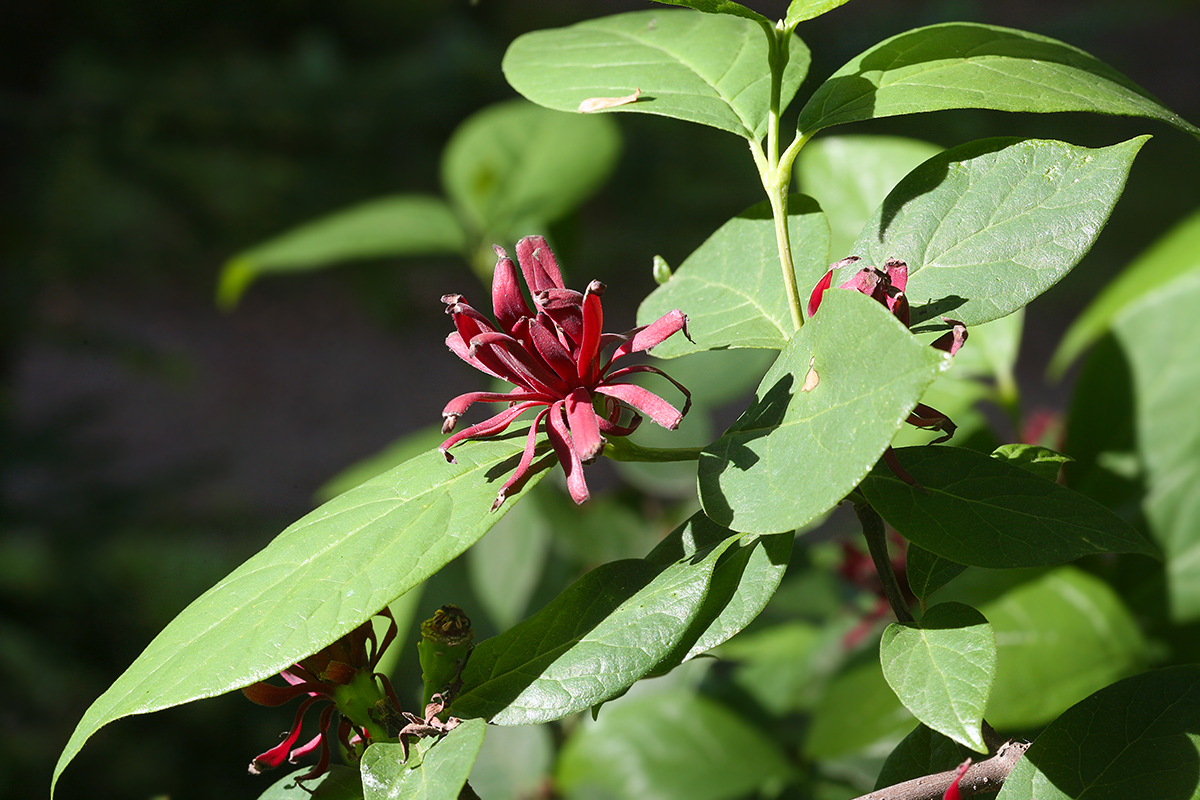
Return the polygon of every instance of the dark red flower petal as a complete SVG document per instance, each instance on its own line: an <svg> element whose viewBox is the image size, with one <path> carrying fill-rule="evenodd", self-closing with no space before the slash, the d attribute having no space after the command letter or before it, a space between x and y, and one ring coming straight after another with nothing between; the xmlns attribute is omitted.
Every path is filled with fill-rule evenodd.
<svg viewBox="0 0 1200 800"><path fill-rule="evenodd" d="M563 289L564 285L560 271L554 256L544 237L539 235L523 237L516 245L516 249L519 265L532 294L554 288Z"/></svg>
<svg viewBox="0 0 1200 800"><path fill-rule="evenodd" d="M564 415L564 402L560 401L552 405L547 416L547 429L550 442L566 474L568 490L573 500L578 504L585 502L590 496L583 473L581 459L570 436L568 425Z"/></svg>

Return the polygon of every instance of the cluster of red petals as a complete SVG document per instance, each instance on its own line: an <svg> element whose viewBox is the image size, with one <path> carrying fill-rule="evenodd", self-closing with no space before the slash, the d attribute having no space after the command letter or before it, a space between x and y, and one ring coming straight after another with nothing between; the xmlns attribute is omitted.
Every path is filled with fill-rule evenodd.
<svg viewBox="0 0 1200 800"><path fill-rule="evenodd" d="M373 673L382 653L396 636L397 626L387 609L380 613L391 621L382 642L377 642L370 620L329 646L280 673L288 686L259 682L242 689L243 694L254 703L274 708L299 697L304 698L297 710L291 727L278 744L254 758L248 770L253 775L280 766L285 760L294 764L301 758L319 750L318 762L310 771L297 779L303 782L325 774L330 762L332 740L334 735L348 753L355 753L355 743L370 741L368 732L353 725L342 715L335 730L331 730L336 707L335 692L365 671L380 680L389 698L399 707L398 699L385 675ZM313 705L325 704L319 717L319 732L306 743L297 747L304 717Z"/></svg>
<svg viewBox="0 0 1200 800"><path fill-rule="evenodd" d="M538 408L518 467L499 491L493 509L498 508L509 494L519 489L532 469L538 430L544 427L555 455L564 468L571 497L580 504L590 497L581 466L599 456L607 436L628 436L646 416L665 428L676 429L692 402L687 389L654 367L640 364L614 368L614 363L625 356L646 351L682 330L687 337L687 317L676 309L650 324L620 334L602 333L604 284L593 280L583 294L565 288L556 259L542 236L528 236L517 242L516 251L520 272L502 248L494 247L498 257L492 284L493 322L468 304L460 294L442 297L457 329L447 339L447 346L470 366L514 385L510 392L470 392L454 398L443 410L443 433L450 433L466 410L476 402L507 404L504 410L447 438L438 449L453 463L449 450L461 441L498 435L523 413ZM681 411L654 393L627 381L638 372L662 375L684 394L685 403ZM534 305L531 309L521 291L519 277L523 277ZM622 425L623 409L632 410L632 417Z"/></svg>
<svg viewBox="0 0 1200 800"><path fill-rule="evenodd" d="M872 297L886 307L906 328L910 326L910 307L905 293L908 274L907 263L890 257L881 268L870 266L863 267L837 288L856 291ZM943 435L932 443L939 443L949 440L957 427L946 415L924 404L917 404L906 420L910 424L921 429L941 431ZM952 328L932 343L933 347L954 356L967 339L966 326L960 321L942 318ZM853 256L834 263L813 289L808 302L808 316L812 317L818 310L825 292L830 288L834 272L838 269L859 262L859 257Z"/></svg>

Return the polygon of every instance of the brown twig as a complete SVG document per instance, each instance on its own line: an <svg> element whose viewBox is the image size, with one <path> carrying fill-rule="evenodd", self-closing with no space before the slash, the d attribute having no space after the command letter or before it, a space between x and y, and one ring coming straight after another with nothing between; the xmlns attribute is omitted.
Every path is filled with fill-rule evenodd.
<svg viewBox="0 0 1200 800"><path fill-rule="evenodd" d="M915 625L916 622L905 600L890 559L883 520L875 509L866 502L854 503L855 511L860 521L869 552L877 571L886 597L898 621L905 625Z"/></svg>
<svg viewBox="0 0 1200 800"><path fill-rule="evenodd" d="M1009 741L1000 747L996 755L984 761L972 765L964 775L959 784L959 790L962 797L968 797L981 793L998 791L1029 747L1029 743ZM940 773L924 776L861 796L855 800L940 800L956 776L957 770L951 769Z"/></svg>

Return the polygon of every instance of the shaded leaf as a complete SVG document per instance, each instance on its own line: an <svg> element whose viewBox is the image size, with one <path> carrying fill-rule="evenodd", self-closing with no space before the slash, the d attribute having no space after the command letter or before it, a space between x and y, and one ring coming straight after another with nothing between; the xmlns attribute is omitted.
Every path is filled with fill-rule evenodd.
<svg viewBox="0 0 1200 800"><path fill-rule="evenodd" d="M918 627L892 623L884 631L880 647L881 662L885 678L903 704L927 726L978 752L987 752L981 725L989 694L995 679L997 662L996 639L986 618L975 609L959 603L943 603L933 607L922 617Z"/></svg>
<svg viewBox="0 0 1200 800"><path fill-rule="evenodd" d="M769 202L759 203L725 223L680 265L667 283L655 289L639 306L638 324L648 324L676 307L688 315L692 342L681 336L673 337L654 348L654 355L668 358L698 351L725 348L782 348L792 336L793 326L781 272L774 223ZM793 195L789 202L788 225L798 285L811 287L827 268L829 228L823 212L811 198Z"/></svg>
<svg viewBox="0 0 1200 800"><path fill-rule="evenodd" d="M1104 333L1112 320L1123 308L1157 288L1187 272L1200 269L1200 211L1197 211L1176 225L1131 263L1113 280L1108 282L1083 312L1074 321L1060 342L1048 368L1051 374L1060 376L1077 356Z"/></svg>
<svg viewBox="0 0 1200 800"><path fill-rule="evenodd" d="M906 550L906 576L910 589L924 607L929 597L964 571L966 566L934 554L910 542Z"/></svg>
<svg viewBox="0 0 1200 800"><path fill-rule="evenodd" d="M439 198L417 195L399 195L370 201L307 223L232 257L223 267L217 291L217 303L224 308L234 307L252 282L262 275L309 271L347 260L393 256L446 255L462 254L466 249L466 237L461 225L446 203Z"/></svg>
<svg viewBox="0 0 1200 800"><path fill-rule="evenodd" d="M519 800L533 797L545 785L554 762L555 750L554 738L550 727L542 725L490 727L471 772L469 782L479 796L488 800Z"/></svg>
<svg viewBox="0 0 1200 800"><path fill-rule="evenodd" d="M482 720L466 720L443 738L427 745L428 740L421 740L421 760L415 764L405 763L402 744L376 743L367 748L360 762L364 800L457 800L485 737L486 725Z"/></svg>
<svg viewBox="0 0 1200 800"><path fill-rule="evenodd" d="M478 540L515 502L515 498L495 513L488 512L499 485L519 461L526 433L518 431L501 438L471 443L457 450L458 464L448 465L437 450L423 454L325 504L287 528L267 546L182 611L84 715L60 757L56 777L98 728L127 715L147 713L232 691L272 675L344 636L396 597L419 584ZM541 471L531 476L524 493L546 473Z"/></svg>
<svg viewBox="0 0 1200 800"><path fill-rule="evenodd" d="M1028 32L975 23L955 22L915 29L887 39L848 62L816 90L799 115L798 128L806 134L836 124L897 115L958 108L974 108L1034 112L1084 111L1158 119L1196 136L1200 130L1166 108L1122 74L1083 51L1053 39Z"/></svg>
<svg viewBox="0 0 1200 800"><path fill-rule="evenodd" d="M852 252L879 266L890 256L907 262L910 276L906 292L913 307L913 324L945 314L970 326L1000 318L1026 305L1069 272L1096 240L1123 189L1132 161L1148 137L1139 137L1107 148L1091 149L1050 140L986 139L965 144L929 159L894 187L862 232ZM849 277L854 267L844 268L835 279L835 285Z"/></svg>
<svg viewBox="0 0 1200 800"><path fill-rule="evenodd" d="M855 663L836 677L826 689L813 712L812 724L808 731L803 748L805 755L817 759L833 759L854 754L884 757L891 752L911 729L915 721L911 713L901 703L884 678L877 655L871 653L871 657Z"/></svg>
<svg viewBox="0 0 1200 800"><path fill-rule="evenodd" d="M921 777L953 769L967 758L978 758L974 751L923 725L918 725L889 755L875 783L875 791Z"/></svg>
<svg viewBox="0 0 1200 800"><path fill-rule="evenodd" d="M756 790L781 786L791 776L791 767L777 743L754 724L708 698L686 689L671 689L624 698L607 706L594 723L583 725L564 747L556 774L558 786L570 795L595 786L622 800L721 800L755 794Z"/></svg>
<svg viewBox="0 0 1200 800"><path fill-rule="evenodd" d="M1040 800L1124 800L1135 796L1162 800L1185 800L1200 796L1200 667L1188 665L1147 672L1103 689L1071 708L1039 735L1004 784L997 800L1036 797Z"/></svg>
<svg viewBox="0 0 1200 800"><path fill-rule="evenodd" d="M507 80L521 94L540 105L563 111L575 111L581 101L593 97L622 96L641 88L640 100L601 113L632 112L656 114L712 126L757 141L765 135L770 107L770 75L768 71L768 42L761 27L751 20L687 11L649 10L589 20L566 28L529 32L516 39L505 54L503 68ZM809 53L803 43L794 36L790 43L790 59L782 77L781 109L791 100L808 69ZM721 2L703 3L707 6L727 6Z"/></svg>
<svg viewBox="0 0 1200 800"><path fill-rule="evenodd" d="M358 770L336 764L331 766L328 772L315 779L298 784L296 778L310 771L310 767L297 768L288 775L280 779L258 797L258 800L361 800L363 796L362 784Z"/></svg>
<svg viewBox="0 0 1200 800"><path fill-rule="evenodd" d="M731 0L655 0L655 2L678 6L683 6L707 13L720 14L726 14L761 23L772 24L766 17L742 5Z"/></svg>
<svg viewBox="0 0 1200 800"><path fill-rule="evenodd" d="M1089 498L1044 479L1020 467L966 449L937 446L900 448L895 452L901 464L923 488L913 488L882 464L862 482L861 489L878 513L903 536L927 550L958 563L995 568L1029 567L1055 564L1100 552L1120 552L1156 555L1155 547L1125 521Z"/></svg>
<svg viewBox="0 0 1200 800"><path fill-rule="evenodd" d="M832 507L859 483L883 452L925 388L950 361L943 352L921 345L882 305L859 293L841 290L828 292L819 312L792 339L761 383L753 403L723 436L703 451L698 469L702 505L710 518L735 530L764 533L793 530ZM798 391L810 367L819 372L820 384L810 392ZM861 345L865 338L872 343L868 352Z"/></svg>

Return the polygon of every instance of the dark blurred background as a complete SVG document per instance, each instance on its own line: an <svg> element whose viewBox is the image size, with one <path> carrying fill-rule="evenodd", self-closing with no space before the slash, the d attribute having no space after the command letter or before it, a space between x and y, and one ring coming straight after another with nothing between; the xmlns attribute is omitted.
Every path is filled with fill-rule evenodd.
<svg viewBox="0 0 1200 800"><path fill-rule="evenodd" d="M332 474L439 417L441 405L473 380L445 352L440 294L479 286L467 265L451 259L383 260L256 283L232 313L217 311L212 294L224 259L301 222L376 196L404 191L439 194L438 157L450 132L474 110L512 95L498 67L507 43L521 33L651 4L568 0L389 0L127 3L7 2L0 11L0 681L0 796L44 796L53 763L82 712L181 608L313 505L313 494ZM650 259L657 252L675 266L723 221L759 199L761 190L742 142L727 134L642 115L620 116L626 148L614 179L585 209L553 230L563 260L579 274L621 284L610 296L630 323L637 300L652 288ZM1200 121L1200 10L1195 0L1005 0L856 0L798 30L815 57L802 97L843 62L880 39L918 25L961 19L1025 28L1079 45L1121 70L1192 122ZM1110 275L1200 202L1200 144L1163 125L1141 120L948 112L858 125L836 131L908 134L949 146L990 134L1053 137L1095 147L1152 132L1110 226L1084 264L1029 310L1023 389L1032 404L1058 403L1062 388L1042 384L1040 370L1067 322ZM280 720L255 718L238 695L112 725L91 741L60 783L59 797L255 797L266 783L245 778L245 764L277 736ZM787 3L748 0L758 11L780 17Z"/></svg>

